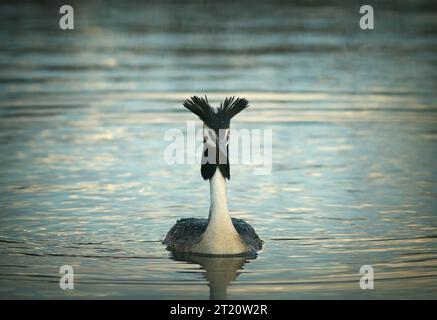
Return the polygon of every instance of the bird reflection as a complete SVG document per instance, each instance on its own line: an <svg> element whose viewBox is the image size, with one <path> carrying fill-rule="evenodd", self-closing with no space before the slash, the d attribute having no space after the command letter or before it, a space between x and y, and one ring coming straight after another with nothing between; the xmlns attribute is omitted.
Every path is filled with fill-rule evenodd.
<svg viewBox="0 0 437 320"><path fill-rule="evenodd" d="M225 300L227 297L227 289L231 282L235 280L239 274L239 270L242 270L244 265L250 261L248 260L253 260L257 257L256 253L234 256L209 256L205 255L179 254L173 253L173 259L177 261L183 261L200 265L206 272L203 274L207 281L210 289L210 300Z"/></svg>

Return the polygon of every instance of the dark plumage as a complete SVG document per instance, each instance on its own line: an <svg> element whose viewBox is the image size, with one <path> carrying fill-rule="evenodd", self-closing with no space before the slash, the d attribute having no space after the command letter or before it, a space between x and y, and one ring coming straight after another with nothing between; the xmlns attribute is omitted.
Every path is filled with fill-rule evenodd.
<svg viewBox="0 0 437 320"><path fill-rule="evenodd" d="M208 219L188 218L184 218L177 221L177 222L169 231L164 239L163 243L167 245L167 250L174 252L190 252L190 249L199 241L201 236L204 232L208 224ZM232 218L232 222L239 235L248 248L248 252L256 252L262 248L262 241L258 236L252 226L247 223L242 219Z"/></svg>

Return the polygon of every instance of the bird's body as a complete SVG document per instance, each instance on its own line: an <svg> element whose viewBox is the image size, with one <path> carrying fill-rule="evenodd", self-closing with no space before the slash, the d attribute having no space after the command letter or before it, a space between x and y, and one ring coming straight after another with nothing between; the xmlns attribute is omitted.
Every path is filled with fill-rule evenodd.
<svg viewBox="0 0 437 320"><path fill-rule="evenodd" d="M192 218L180 219L170 230L165 238L164 242L170 251L189 253L209 254L222 255L240 254L254 252L260 250L262 246L262 242L252 227L242 219L231 218L227 209L226 188L226 180L218 169L210 180L211 205L208 219L200 219Z"/></svg>
<svg viewBox="0 0 437 320"><path fill-rule="evenodd" d="M187 100L183 105L204 120L204 149L201 168L202 178L210 180L210 210L208 219L199 219L191 218L179 220L170 230L165 238L164 243L170 251L182 253L189 253L215 255L236 255L256 252L262 248L262 242L252 227L241 219L231 219L227 205L226 179L230 179L230 172L228 158L228 144L230 119L239 112L248 106L247 100L241 99L227 98L221 108L215 109L210 106L207 99L193 97L191 101Z"/></svg>
<svg viewBox="0 0 437 320"><path fill-rule="evenodd" d="M173 252L182 253L196 253L191 250L198 243L208 224L208 219L196 218L182 218L170 229L164 241L167 246L167 249ZM258 236L252 226L243 220L242 219L232 218L233 225L247 248L246 251L241 254L258 252L262 247L262 241ZM226 253L222 255L227 255L230 253Z"/></svg>

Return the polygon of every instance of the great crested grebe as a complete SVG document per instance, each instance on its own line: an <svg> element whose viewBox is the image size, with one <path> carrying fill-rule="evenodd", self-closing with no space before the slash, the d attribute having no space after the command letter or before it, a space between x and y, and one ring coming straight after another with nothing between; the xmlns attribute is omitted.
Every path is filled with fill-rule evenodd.
<svg viewBox="0 0 437 320"><path fill-rule="evenodd" d="M217 108L211 107L206 96L202 98L195 96L184 102L184 106L199 117L204 123L203 127L204 145L202 157L201 171L202 177L210 182L210 209L208 219L187 218L178 220L176 224L169 230L163 242L171 252L192 253L214 255L230 255L252 253L262 248L262 241L251 226L243 220L230 217L227 206L226 179L230 179L230 171L228 158L229 152L228 148L230 120L241 111L249 106L247 99L233 98L228 98Z"/></svg>

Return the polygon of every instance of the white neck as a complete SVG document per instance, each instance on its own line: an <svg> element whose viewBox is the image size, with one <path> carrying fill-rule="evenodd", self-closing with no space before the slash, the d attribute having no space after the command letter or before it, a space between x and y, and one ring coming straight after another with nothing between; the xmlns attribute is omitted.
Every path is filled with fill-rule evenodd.
<svg viewBox="0 0 437 320"><path fill-rule="evenodd" d="M211 254L236 254L246 252L248 248L243 243L233 224L227 208L226 180L223 176L218 168L210 180L210 198L211 202L209 216L208 225L195 251L200 253Z"/></svg>
<svg viewBox="0 0 437 320"><path fill-rule="evenodd" d="M221 226L224 224L232 224L230 216L228 211L227 204L227 189L226 180L223 176L218 168L210 180L210 208L208 226Z"/></svg>

